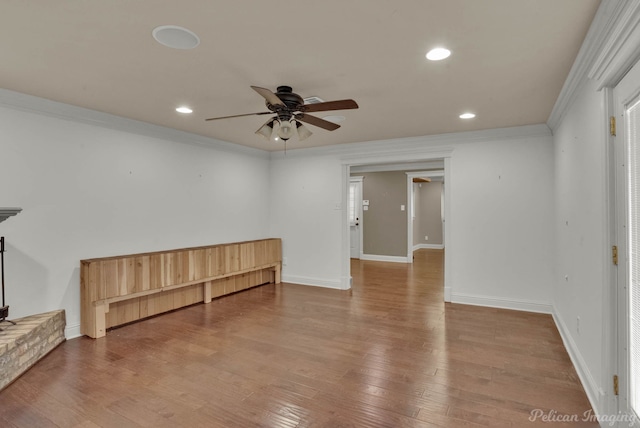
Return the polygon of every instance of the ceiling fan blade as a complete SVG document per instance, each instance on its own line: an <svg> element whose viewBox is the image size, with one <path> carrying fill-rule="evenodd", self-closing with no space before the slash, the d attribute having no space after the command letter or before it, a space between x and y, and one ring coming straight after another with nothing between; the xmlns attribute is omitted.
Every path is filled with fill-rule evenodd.
<svg viewBox="0 0 640 428"><path fill-rule="evenodd" d="M320 118L303 113L294 115L296 119L309 124L331 131L333 131L340 128L340 125Z"/></svg>
<svg viewBox="0 0 640 428"><path fill-rule="evenodd" d="M257 115L273 114L273 112L269 111L267 112L252 113L246 114L234 115L221 117L207 118L206 121L210 121L215 120L232 118Z"/></svg>
<svg viewBox="0 0 640 428"><path fill-rule="evenodd" d="M277 95L270 90L269 89L253 86L250 87L253 89L266 99L269 104L274 105L284 105L282 101Z"/></svg>
<svg viewBox="0 0 640 428"><path fill-rule="evenodd" d="M303 111L308 112L326 111L337 110L355 109L359 108L358 104L354 100L350 99L331 101L313 104L304 105Z"/></svg>

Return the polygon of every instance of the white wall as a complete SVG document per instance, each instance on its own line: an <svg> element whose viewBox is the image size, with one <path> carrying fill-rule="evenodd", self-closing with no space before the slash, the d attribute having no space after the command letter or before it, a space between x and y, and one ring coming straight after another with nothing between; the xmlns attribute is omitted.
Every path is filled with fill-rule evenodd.
<svg viewBox="0 0 640 428"><path fill-rule="evenodd" d="M593 404L602 410L601 396L604 385L608 385L607 374L603 372L603 315L604 285L609 282L604 264L607 260L607 224L606 211L608 207L606 186L607 176L605 95L603 91L597 91L595 82L587 81L578 91L575 99L554 133L556 189L555 202L556 210L555 221L557 265L554 281L553 301L556 321L571 353ZM580 332L576 323L580 316Z"/></svg>
<svg viewBox="0 0 640 428"><path fill-rule="evenodd" d="M543 136L457 146L452 159L453 171L446 191L451 192L451 225L446 225L446 233L451 235L446 251L452 251L452 301L544 312L551 312L550 296L553 267L553 152L551 136Z"/></svg>
<svg viewBox="0 0 640 428"><path fill-rule="evenodd" d="M261 238L268 237L269 213L269 160L265 153L257 151L253 155L215 148L216 142L212 140L210 147L182 143L4 107L0 107L0 206L21 206L24 211L0 224L0 234L6 237L6 296L11 318L62 308L67 311L67 337L79 334L79 263L81 259Z"/></svg>
<svg viewBox="0 0 640 428"><path fill-rule="evenodd" d="M342 175L341 164L336 158L323 156L295 157L277 153L272 155L270 201L271 235L283 238L283 256L286 260L282 274L283 281L337 288L341 287L341 226L345 213L342 201Z"/></svg>
<svg viewBox="0 0 640 428"><path fill-rule="evenodd" d="M307 283L337 286L347 273L340 270L346 265L341 258L348 256L340 246L343 211L333 209L341 199L347 181L341 173L341 165L348 158L358 159L357 152L372 158L391 161L421 160L416 150L453 149L451 179L447 186L451 199L451 223L446 225L448 259L452 266L451 290L454 301L550 312L550 286L552 279L553 225L553 147L549 128L541 126L381 142L361 143L327 149L295 150L284 158L279 154L272 156L271 184L271 204L272 235L284 237L284 256L289 259L282 276L286 280L305 279ZM391 159L388 155L390 146L396 154L409 150L405 159Z"/></svg>

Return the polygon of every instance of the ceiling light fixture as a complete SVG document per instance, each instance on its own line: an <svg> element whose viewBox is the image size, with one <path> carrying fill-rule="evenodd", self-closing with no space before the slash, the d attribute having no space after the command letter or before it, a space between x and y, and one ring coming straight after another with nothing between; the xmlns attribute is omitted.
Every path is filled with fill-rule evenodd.
<svg viewBox="0 0 640 428"><path fill-rule="evenodd" d="M296 122L297 131L298 135L298 140L303 141L312 135L312 132L301 123L297 121Z"/></svg>
<svg viewBox="0 0 640 428"><path fill-rule="evenodd" d="M267 140L271 140L272 138L274 128L274 124L276 121L275 117L265 123L262 127L255 132L255 134L260 135L261 135L267 139Z"/></svg>
<svg viewBox="0 0 640 428"><path fill-rule="evenodd" d="M267 140L277 141L282 140L286 142L288 140L296 134L298 135L298 140L303 141L312 135L312 132L300 122L296 120L278 119L274 117L266 122L266 123L254 133L262 136ZM278 125L276 130L276 125Z"/></svg>
<svg viewBox="0 0 640 428"><path fill-rule="evenodd" d="M165 46L176 49L192 49L198 46L200 42L199 37L193 32L185 28L173 25L158 26L152 31L152 35L157 42Z"/></svg>
<svg viewBox="0 0 640 428"><path fill-rule="evenodd" d="M459 116L462 119L471 119L476 117L477 116L473 113L464 113Z"/></svg>
<svg viewBox="0 0 640 428"><path fill-rule="evenodd" d="M183 114L189 114L193 113L193 110L190 108L186 106L181 106L176 108L176 111Z"/></svg>
<svg viewBox="0 0 640 428"><path fill-rule="evenodd" d="M282 140L286 141L288 140L294 135L295 129L292 124L289 120L283 120L280 122L280 126L278 130L278 135Z"/></svg>
<svg viewBox="0 0 640 428"><path fill-rule="evenodd" d="M451 51L445 48L435 48L431 50L426 54L426 58L432 61L437 61L442 60L447 58L451 55Z"/></svg>

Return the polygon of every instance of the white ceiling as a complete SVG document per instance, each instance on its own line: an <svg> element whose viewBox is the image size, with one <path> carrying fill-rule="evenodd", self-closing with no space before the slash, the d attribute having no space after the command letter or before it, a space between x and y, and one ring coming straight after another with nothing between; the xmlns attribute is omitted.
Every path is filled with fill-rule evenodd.
<svg viewBox="0 0 640 428"><path fill-rule="evenodd" d="M269 116L253 116L205 123L204 118L265 111L264 100L250 88L250 84L275 90L278 85L290 85L301 97L318 96L327 101L353 97L361 109L322 114L341 114L348 119L334 132L308 126L314 135L304 142L290 139L287 149L543 123L545 124L599 4L599 0L351 0L295 1L129 0L3 0L0 4L0 87L15 91L266 150L282 150L282 143L268 142L254 133ZM156 43L151 31L159 25L176 25L190 29L202 39L194 50L175 50ZM453 52L450 58L436 63L425 60L425 53L435 46L445 46ZM194 113L185 117L173 111L181 103L193 107ZM476 112L477 118L465 122L457 116L466 111Z"/></svg>

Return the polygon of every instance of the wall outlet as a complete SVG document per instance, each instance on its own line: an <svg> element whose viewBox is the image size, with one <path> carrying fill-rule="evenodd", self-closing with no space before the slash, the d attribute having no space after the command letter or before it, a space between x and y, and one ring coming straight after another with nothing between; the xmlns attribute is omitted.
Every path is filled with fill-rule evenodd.
<svg viewBox="0 0 640 428"><path fill-rule="evenodd" d="M426 236L424 237L425 241L428 241L429 237L428 239L428 236Z"/></svg>

